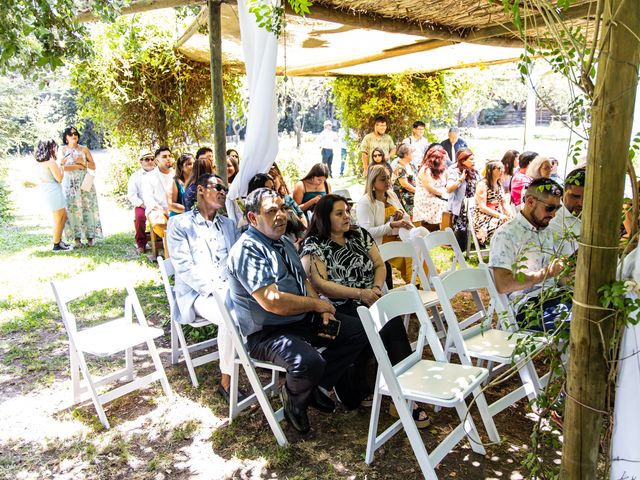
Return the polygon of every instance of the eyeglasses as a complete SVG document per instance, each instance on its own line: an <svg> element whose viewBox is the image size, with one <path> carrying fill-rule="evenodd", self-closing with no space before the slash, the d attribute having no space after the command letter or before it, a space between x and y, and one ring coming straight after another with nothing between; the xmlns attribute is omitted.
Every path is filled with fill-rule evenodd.
<svg viewBox="0 0 640 480"><path fill-rule="evenodd" d="M145 157L140 159L141 162L154 162L154 158L152 157Z"/></svg>
<svg viewBox="0 0 640 480"><path fill-rule="evenodd" d="M383 157L383 155L378 153L376 153L372 155L374 157L372 158L379 157Z"/></svg>
<svg viewBox="0 0 640 480"><path fill-rule="evenodd" d="M545 205L545 211L548 213L553 213L557 211L561 208L561 205L552 205L548 203L534 197L536 201L541 203Z"/></svg>
<svg viewBox="0 0 640 480"><path fill-rule="evenodd" d="M214 189L219 192L221 192L228 193L229 189L225 186L219 183L218 183L214 185L208 185L204 188L210 189Z"/></svg>
<svg viewBox="0 0 640 480"><path fill-rule="evenodd" d="M72 131L68 133L67 136L79 136L78 132Z"/></svg>

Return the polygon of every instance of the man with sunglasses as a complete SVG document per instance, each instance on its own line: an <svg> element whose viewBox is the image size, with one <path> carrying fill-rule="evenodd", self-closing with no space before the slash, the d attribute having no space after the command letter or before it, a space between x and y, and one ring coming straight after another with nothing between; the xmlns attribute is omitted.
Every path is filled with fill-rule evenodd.
<svg viewBox="0 0 640 480"><path fill-rule="evenodd" d="M577 251L578 247L577 239L579 238L582 224L581 220L586 174L585 168L577 168L570 172L565 179L565 188L563 198L563 206L549 224L549 228L553 233L556 246L556 250L567 256L572 255Z"/></svg>
<svg viewBox="0 0 640 480"><path fill-rule="evenodd" d="M212 293L217 290L224 299L227 294L227 260L229 252L239 236L235 221L217 213L225 204L227 188L219 177L213 174L203 174L196 180L196 207L192 210L170 218L167 231L167 239L173 265L175 269L175 284L174 288L180 323L191 323L198 316L218 325L218 334L217 339L222 377L217 390L228 403L229 400L230 375L233 369L234 357L231 336L220 320L221 316Z"/></svg>
<svg viewBox="0 0 640 480"><path fill-rule="evenodd" d="M554 328L557 319L570 308L570 304L561 304L557 297L550 298L547 292L541 300L543 291L553 287L555 291L556 279L564 269L564 260L556 255L553 232L548 227L555 214L562 206L563 188L556 182L547 178L540 178L532 181L526 191L523 208L515 218L498 229L491 240L489 266L492 270L498 292L507 294L516 312L516 318L521 326L527 312L543 310L543 317L539 323L528 328L549 329Z"/></svg>
<svg viewBox="0 0 640 480"><path fill-rule="evenodd" d="M131 175L128 182L128 192L127 197L134 209L135 242L138 253L145 253L146 249L146 224L147 220L145 212L145 206L143 198L143 187L144 176L155 168L154 157L153 153L149 152L145 152L140 155L139 160L141 168Z"/></svg>

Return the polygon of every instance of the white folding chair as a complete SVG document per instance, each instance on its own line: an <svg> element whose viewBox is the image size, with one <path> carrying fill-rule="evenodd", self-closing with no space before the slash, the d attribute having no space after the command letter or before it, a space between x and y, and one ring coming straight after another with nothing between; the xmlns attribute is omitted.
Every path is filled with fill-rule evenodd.
<svg viewBox="0 0 640 480"><path fill-rule="evenodd" d="M280 424L284 417L283 407L274 412L266 393L276 392L278 385L278 374L285 371L285 369L269 362L264 362L252 359L247 352L244 340L238 329L237 325L222 299L216 291L214 297L218 305L223 322L230 332L234 349L238 356L231 376L230 395L230 404L229 421L233 421L241 411L253 404L257 400L279 445L286 446L288 442ZM242 365L254 392L241 402L238 402L238 391L239 369L240 364ZM272 370L271 382L264 387L256 372L255 367Z"/></svg>
<svg viewBox="0 0 640 480"><path fill-rule="evenodd" d="M467 215L468 227L467 225L468 237L466 251L467 259L470 255L471 243L473 243L476 255L480 264L484 264L485 262L483 255L489 253L489 247L481 248L481 247L474 228L473 227L473 215L475 207L475 198L464 198L464 208L466 209Z"/></svg>
<svg viewBox="0 0 640 480"><path fill-rule="evenodd" d="M486 369L469 365L460 365L448 363L434 330L414 286L410 285L394 290L381 298L369 308L360 305L358 312L368 338L378 362L378 369L369 429L365 460L369 465L373 460L374 452L403 427L426 479L437 480L434 468L465 436L469 438L472 450L477 453L485 454L478 432L468 410L466 398L473 394L490 439L497 442L499 436L480 386L489 374ZM461 421L432 452L428 453L413 419L411 411L413 402L421 402L443 407L454 407ZM420 333L417 350L393 367L378 332L392 318L408 314L417 316L420 323ZM390 396L401 418L379 435L377 433L383 394ZM430 346L434 360L423 359L425 341Z"/></svg>
<svg viewBox="0 0 640 480"><path fill-rule="evenodd" d="M148 325L133 286L128 282L123 286L127 293L125 300L123 317L107 320L95 326L78 330L76 317L69 309L69 303L93 291L98 291L103 289L93 281L84 281L81 277L62 282L52 280L51 284L69 339L70 367L73 386L74 405L88 399L92 399L101 423L109 430L110 426L103 407L106 403L159 380L166 395L171 397L172 393L153 339L163 335L163 330ZM103 357L115 355L120 352L125 352L125 367L102 377L93 377L88 368L85 354ZM140 378L134 378L133 359L133 346L146 343L155 368L153 372ZM129 382L103 393L98 393L97 387L122 379ZM133 321L134 312L137 321ZM85 382L81 382L81 373Z"/></svg>
<svg viewBox="0 0 640 480"><path fill-rule="evenodd" d="M188 345L182 327L184 323L179 322L180 316L175 297L174 289L170 282L170 277L175 276L175 270L170 259L165 259L158 257L157 259L161 274L162 279L170 310L171 323L171 363L174 364L184 361L187 367L193 386L198 389L199 384L195 370L196 367L215 361L219 359L219 352L216 350L212 352L195 357L191 355L202 350L217 347L217 338L209 339ZM201 317L196 317L194 321L187 324L193 328L198 328L214 324L213 323ZM182 360L179 358L182 352Z"/></svg>
<svg viewBox="0 0 640 480"><path fill-rule="evenodd" d="M436 307L439 303L435 291L429 289L429 282L412 242L408 241L394 241L381 244L379 247L381 258L385 262L395 258L407 258L411 260L412 264L412 270L410 284L415 285L419 277L421 284L421 288L417 290L425 308L429 310L434 317L434 320L441 323ZM408 328L408 315L405 319L405 328Z"/></svg>
<svg viewBox="0 0 640 480"><path fill-rule="evenodd" d="M522 386L493 403L489 408L493 416L526 396L531 400L535 400L548 380L548 374L541 379L536 372L531 355L540 350L545 344L543 340L523 333L496 329L492 326L493 314L496 313L499 322L505 321L511 324L509 312L503 309L493 282L486 268L457 270L442 278L436 277L432 280L441 302L442 310L448 326L445 350L456 353L463 365L473 365L472 358L491 362L508 367L512 366L517 369L522 382ZM450 300L464 290L480 290L486 288L492 300L488 309L481 308L471 316L460 322L454 311ZM526 349L517 350L518 342L531 342Z"/></svg>

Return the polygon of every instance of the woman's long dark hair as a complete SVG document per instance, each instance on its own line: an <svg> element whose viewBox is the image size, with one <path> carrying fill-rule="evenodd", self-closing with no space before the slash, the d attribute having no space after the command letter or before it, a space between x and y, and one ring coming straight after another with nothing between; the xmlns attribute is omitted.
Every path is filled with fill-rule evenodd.
<svg viewBox="0 0 640 480"><path fill-rule="evenodd" d="M350 208L347 199L340 195L332 194L328 194L321 197L321 198L316 204L305 238L313 236L323 239L328 239L331 235L331 222L330 215L336 202L344 202L348 211ZM356 227L352 226L351 230L344 234L347 238Z"/></svg>
<svg viewBox="0 0 640 480"><path fill-rule="evenodd" d="M181 154L176 163L176 167L175 172L174 179L181 180L185 182L189 179L183 179L184 173L183 168L188 159L193 159L193 154L188 153Z"/></svg>
<svg viewBox="0 0 640 480"><path fill-rule="evenodd" d="M516 150L510 149L512 150L507 150L503 156L501 161L504 166L506 175L512 176L514 171L515 163L520 153Z"/></svg>
<svg viewBox="0 0 640 480"><path fill-rule="evenodd" d="M485 178L487 182L488 189L493 189L494 176L496 175L495 171L501 169L499 168L504 168L502 162L497 160L491 160L486 164L485 171ZM497 184L500 189L502 187L502 183L501 179L498 179Z"/></svg>
<svg viewBox="0 0 640 480"><path fill-rule="evenodd" d="M313 165L307 174L301 179L302 181L309 180L315 177L322 177L329 178L329 170L326 164L320 163L316 163L318 164Z"/></svg>
<svg viewBox="0 0 640 480"><path fill-rule="evenodd" d="M191 174L185 185L185 188L195 183L201 175L214 173L213 165L206 157L200 157L195 159L192 170Z"/></svg>
<svg viewBox="0 0 640 480"><path fill-rule="evenodd" d="M54 150L57 146L57 143L52 139L48 140L42 140L38 142L35 153L35 157L36 161L40 162L44 162L50 160L53 148Z"/></svg>
<svg viewBox="0 0 640 480"><path fill-rule="evenodd" d="M68 144L67 138L66 137L72 132L76 132L78 135L78 144L80 141L80 135L78 129L74 126L67 126L64 130L62 134L62 140L64 145Z"/></svg>

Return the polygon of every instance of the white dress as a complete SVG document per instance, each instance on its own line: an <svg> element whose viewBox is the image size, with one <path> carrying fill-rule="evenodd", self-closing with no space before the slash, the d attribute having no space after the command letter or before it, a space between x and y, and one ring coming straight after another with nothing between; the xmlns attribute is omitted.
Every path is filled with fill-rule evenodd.
<svg viewBox="0 0 640 480"><path fill-rule="evenodd" d="M418 179L416 187L416 192L414 198L414 204L412 220L415 222L421 221L431 224L440 224L442 220L442 214L446 211L448 203L446 198L441 198L437 197L431 193L423 186L422 182ZM432 180L436 188L441 189L446 188L447 174L443 172L438 179L433 179L430 169L426 169L426 173Z"/></svg>

